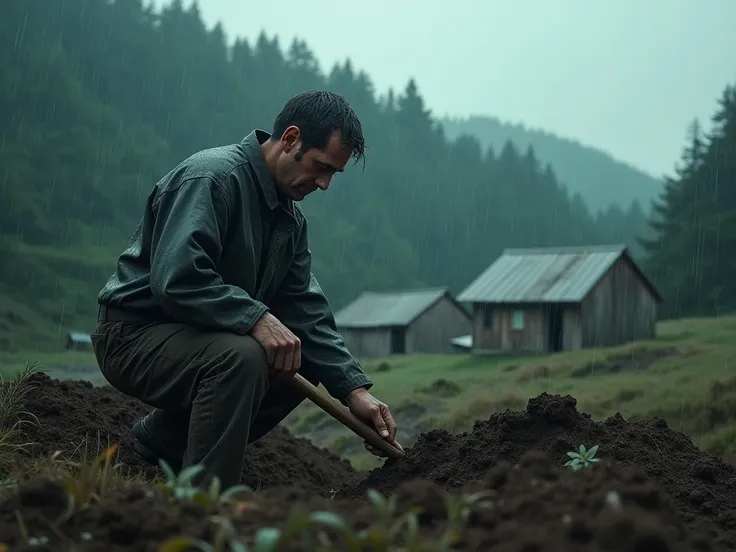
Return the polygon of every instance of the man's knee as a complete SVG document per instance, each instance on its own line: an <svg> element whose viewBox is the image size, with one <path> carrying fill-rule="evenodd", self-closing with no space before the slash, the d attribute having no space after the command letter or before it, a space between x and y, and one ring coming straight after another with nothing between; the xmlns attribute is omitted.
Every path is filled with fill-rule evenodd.
<svg viewBox="0 0 736 552"><path fill-rule="evenodd" d="M255 365L266 366L268 365L267 355L263 347L252 336L235 336L235 339L230 340L229 347L230 352L239 360L242 362Z"/></svg>
<svg viewBox="0 0 736 552"><path fill-rule="evenodd" d="M250 336L229 335L222 338L222 342L217 345L222 355L227 359L226 363L229 369L245 378L256 377L267 377L268 371L268 359L265 350L255 339Z"/></svg>

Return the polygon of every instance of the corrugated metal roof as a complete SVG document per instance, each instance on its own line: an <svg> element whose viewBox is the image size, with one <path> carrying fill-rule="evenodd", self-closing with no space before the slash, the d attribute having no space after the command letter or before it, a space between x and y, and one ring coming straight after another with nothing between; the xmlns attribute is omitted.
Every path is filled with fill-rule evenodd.
<svg viewBox="0 0 736 552"><path fill-rule="evenodd" d="M434 288L430 289L387 292L364 292L353 302L334 314L338 327L363 328L372 328L394 326L406 326L447 292L447 288Z"/></svg>
<svg viewBox="0 0 736 552"><path fill-rule="evenodd" d="M624 245L607 246L571 247L528 249L508 249L456 298L461 302L503 303L524 302L580 302L627 249Z"/></svg>

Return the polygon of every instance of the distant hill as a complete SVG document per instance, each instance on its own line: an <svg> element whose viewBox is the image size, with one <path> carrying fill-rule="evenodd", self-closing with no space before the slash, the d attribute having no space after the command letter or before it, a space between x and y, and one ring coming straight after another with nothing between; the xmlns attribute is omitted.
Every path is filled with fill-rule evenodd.
<svg viewBox="0 0 736 552"><path fill-rule="evenodd" d="M494 117L473 116L465 119L455 118L440 119L449 138L453 139L463 134L475 136L485 148L491 147L497 156L508 139L522 152L531 144L540 162L551 164L560 181L566 185L570 194L579 193L593 212L603 209L614 203L626 209L635 198L648 213L651 200L657 197L662 186L661 182L640 170L615 159L611 155L573 140L542 131L529 129L519 124L505 123Z"/></svg>

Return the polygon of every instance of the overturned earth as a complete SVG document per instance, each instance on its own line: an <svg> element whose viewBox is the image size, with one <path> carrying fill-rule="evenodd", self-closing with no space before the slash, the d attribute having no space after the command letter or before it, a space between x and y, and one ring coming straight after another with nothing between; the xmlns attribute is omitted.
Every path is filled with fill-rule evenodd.
<svg viewBox="0 0 736 552"><path fill-rule="evenodd" d="M259 527L283 528L295 506L338 513L357 531L380 523L374 506L366 499L369 488L396 497L397 517L417 506L418 540L434 543L451 533L447 497L483 491L483 499L472 505L454 550L545 551L736 551L736 467L697 449L688 437L670 429L662 419L631 423L618 415L598 423L577 410L574 397L543 394L530 399L525 411L507 411L476 422L471 432L454 434L438 429L421 435L403 460L390 460L368 474L355 471L346 461L279 428L249 447L243 469L243 483L259 490L237 509L224 512L244 542L251 543ZM208 509L191 501L174 508L156 488L142 481L106 495L87 508L65 516L69 496L63 480L51 473L26 478L0 497L0 542L10 550L159 550L159 546L172 537L187 536L212 542L215 532ZM131 448L130 426L149 408L107 387L95 387L85 382L54 380L36 373L24 408L38 419L24 426L23 442L31 443L25 461L58 453L87 450L90 457L118 442L117 468L153 480L159 470L143 464ZM576 472L562 466L578 445L599 445L599 463ZM314 550L315 544L297 537L281 543L279 551ZM349 549L332 528L333 551ZM408 550L436 550L416 547Z"/></svg>

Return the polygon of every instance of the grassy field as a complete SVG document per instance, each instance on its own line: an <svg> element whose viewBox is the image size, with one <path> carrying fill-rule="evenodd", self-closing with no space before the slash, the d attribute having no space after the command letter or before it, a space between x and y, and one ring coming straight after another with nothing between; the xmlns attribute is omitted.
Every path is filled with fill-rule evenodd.
<svg viewBox="0 0 736 552"><path fill-rule="evenodd" d="M573 395L578 401L578 408L599 420L619 412L630 420L662 416L672 428L687 433L699 447L731 459L736 456L736 316L663 322L659 325L657 339L611 348L557 354L545 357L503 358L464 355L396 357L366 361L363 365L375 383L374 393L390 405L400 427L400 437L409 443L422 431L437 427L459 432L469 430L475 420L486 418L495 411L525 408L528 399L542 392ZM367 468L375 465L373 460L362 452L360 441L310 404L304 404L287 419L287 425L296 432L348 457L357 466Z"/></svg>
<svg viewBox="0 0 736 552"><path fill-rule="evenodd" d="M72 246L48 247L34 246L0 233L0 255L5 260L4 270L0 275L0 350L22 352L32 350L36 352L51 352L64 345L67 330L91 331L94 326L97 310L96 295L114 268L116 246ZM88 238L88 242L106 240L103 232L96 236ZM118 245L125 241L108 239Z"/></svg>
<svg viewBox="0 0 736 552"><path fill-rule="evenodd" d="M486 418L495 411L525 408L528 399L542 392L570 394L578 400L578 408L599 420L619 412L630 420L661 416L673 428L687 433L699 447L732 460L736 457L736 316L716 318L690 319L659 324L657 339L605 349L597 349L539 357L486 357L467 354L395 357L365 361L363 365L375 383L374 393L390 405L400 427L400 440L409 445L420 432L435 428L457 431L469 430L475 420ZM363 452L361 441L323 412L305 401L286 421L286 425L298 434L347 457L358 467L368 468L378 464ZM57 352L23 353L0 353L0 373L7 377L21 369L28 362L36 362L54 378L99 379L94 358L90 353Z"/></svg>

